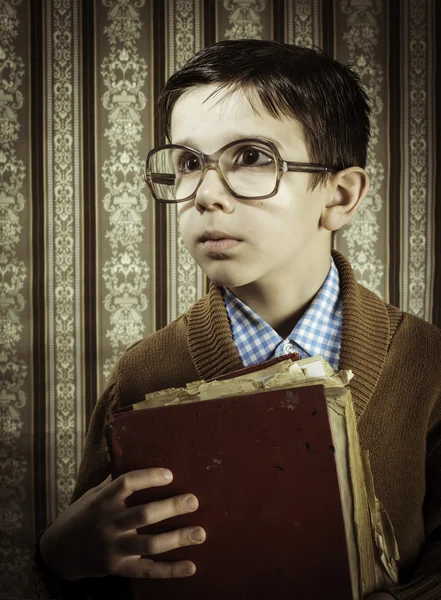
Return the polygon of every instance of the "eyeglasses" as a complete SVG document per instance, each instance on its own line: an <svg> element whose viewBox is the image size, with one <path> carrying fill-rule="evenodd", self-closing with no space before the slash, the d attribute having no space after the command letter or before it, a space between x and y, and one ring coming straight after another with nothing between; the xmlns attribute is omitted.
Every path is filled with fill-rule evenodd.
<svg viewBox="0 0 441 600"><path fill-rule="evenodd" d="M145 179L156 201L166 203L177 203L193 199L208 170L214 168L230 193L236 198L254 200L269 198L277 193L282 175L287 171L314 173L338 172L340 169L312 163L289 162L282 159L275 144L267 140L255 138L245 138L227 144L213 154L207 155L187 146L178 144L169 144L150 151L147 156L145 167Z"/></svg>

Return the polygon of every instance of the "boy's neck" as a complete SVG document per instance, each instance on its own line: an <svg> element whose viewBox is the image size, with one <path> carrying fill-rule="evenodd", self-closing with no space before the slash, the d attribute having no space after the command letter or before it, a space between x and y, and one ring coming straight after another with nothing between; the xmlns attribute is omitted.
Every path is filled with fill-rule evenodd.
<svg viewBox="0 0 441 600"><path fill-rule="evenodd" d="M265 281L256 282L240 287L230 288L234 294L269 324L282 338L286 338L306 311L315 296L322 286L329 272L331 261L329 254L320 261L316 261L312 264L296 265L292 272L281 275L277 273L269 274Z"/></svg>

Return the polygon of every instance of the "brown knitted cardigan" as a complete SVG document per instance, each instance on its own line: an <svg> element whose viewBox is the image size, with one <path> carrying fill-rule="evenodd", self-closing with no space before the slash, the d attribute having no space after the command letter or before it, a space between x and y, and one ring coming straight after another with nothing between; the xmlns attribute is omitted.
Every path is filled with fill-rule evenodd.
<svg viewBox="0 0 441 600"><path fill-rule="evenodd" d="M350 265L342 255L334 251L333 256L339 271L342 295L343 321L340 368L353 370L354 377L350 384L362 447L369 450L376 492L388 512L394 527L401 558L399 562L400 584L387 591L398 599L441 600L441 330L386 303L356 282ZM209 293L194 304L190 310L169 325L128 349L115 367L109 385L97 403L88 431L84 453L72 501L106 478L109 468L104 432L107 416L112 409L143 400L145 393L167 387L180 386L197 379L215 377L242 366L233 339L220 288L211 283ZM127 580L116 577L83 580L77 583L65 582L43 570L36 543L35 563L36 582L40 598L129 598Z"/></svg>

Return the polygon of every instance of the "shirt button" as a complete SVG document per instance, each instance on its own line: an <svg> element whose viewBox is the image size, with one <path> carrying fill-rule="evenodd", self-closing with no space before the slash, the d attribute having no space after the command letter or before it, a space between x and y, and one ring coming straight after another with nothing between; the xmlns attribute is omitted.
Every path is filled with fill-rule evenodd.
<svg viewBox="0 0 441 600"><path fill-rule="evenodd" d="M291 353L296 352L295 346L290 343L286 343L283 347L283 351L286 355L287 354Z"/></svg>

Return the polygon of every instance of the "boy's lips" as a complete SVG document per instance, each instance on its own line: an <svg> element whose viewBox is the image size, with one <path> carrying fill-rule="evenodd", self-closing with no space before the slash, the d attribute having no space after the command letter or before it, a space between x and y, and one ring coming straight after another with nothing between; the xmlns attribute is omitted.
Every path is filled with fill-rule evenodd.
<svg viewBox="0 0 441 600"><path fill-rule="evenodd" d="M233 234L221 231L216 230L214 231L207 231L197 238L197 242L203 244L204 248L211 250L221 251L226 250L238 244L241 240Z"/></svg>
<svg viewBox="0 0 441 600"><path fill-rule="evenodd" d="M197 238L197 241L202 243L208 241L214 241L230 239L229 240L241 241L238 237L233 234L217 230L208 231L207 229L202 235Z"/></svg>

